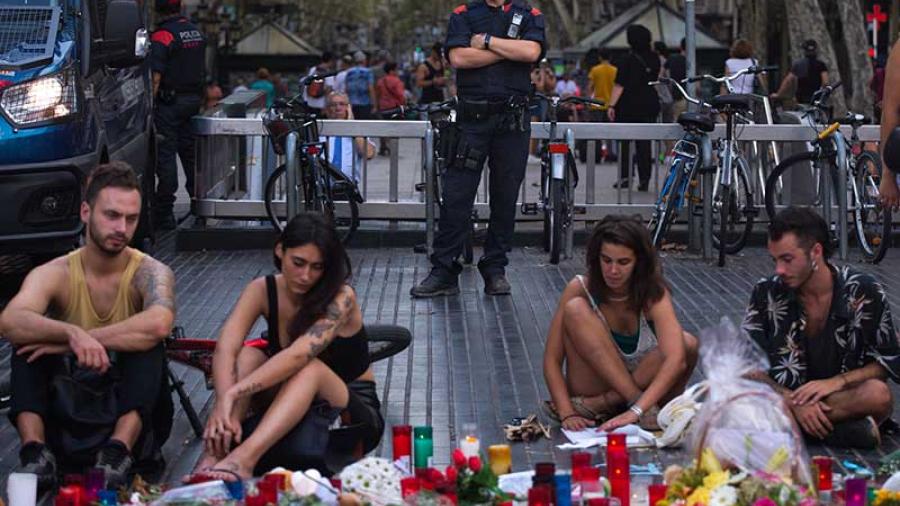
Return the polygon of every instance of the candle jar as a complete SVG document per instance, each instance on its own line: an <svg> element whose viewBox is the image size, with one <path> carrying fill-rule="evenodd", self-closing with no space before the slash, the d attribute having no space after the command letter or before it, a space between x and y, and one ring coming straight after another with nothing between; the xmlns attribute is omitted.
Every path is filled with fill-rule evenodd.
<svg viewBox="0 0 900 506"><path fill-rule="evenodd" d="M420 426L414 428L414 468L427 468L431 467L431 463L433 456L433 441L432 436L433 432L431 426Z"/></svg>
<svg viewBox="0 0 900 506"><path fill-rule="evenodd" d="M528 506L551 506L551 488L547 485L540 485L529 489L528 494Z"/></svg>
<svg viewBox="0 0 900 506"><path fill-rule="evenodd" d="M401 494L404 499L416 493L420 490L420 483L418 478L414 477L408 477L401 479L400 483L401 489Z"/></svg>
<svg viewBox="0 0 900 506"><path fill-rule="evenodd" d="M480 442L477 433L477 425L470 422L463 424L459 442L459 448L467 458L480 455Z"/></svg>
<svg viewBox="0 0 900 506"><path fill-rule="evenodd" d="M508 444L489 445L488 452L489 464L493 473L498 476L509 473L511 470L511 448Z"/></svg>
<svg viewBox="0 0 900 506"><path fill-rule="evenodd" d="M661 500L665 499L667 492L667 485L663 484L653 484L648 487L649 506L656 506L657 502Z"/></svg>
<svg viewBox="0 0 900 506"><path fill-rule="evenodd" d="M392 426L392 435L393 457L394 463L403 470L407 474L411 473L412 437L412 427L409 425Z"/></svg>
<svg viewBox="0 0 900 506"><path fill-rule="evenodd" d="M539 462L535 464L535 476L540 477L546 477L548 476L552 478L555 474L555 464L552 462Z"/></svg>
<svg viewBox="0 0 900 506"><path fill-rule="evenodd" d="M865 506L867 499L867 483L865 478L852 478L845 480L845 502L846 506Z"/></svg>
<svg viewBox="0 0 900 506"><path fill-rule="evenodd" d="M608 479L612 480L616 479L628 481L630 479L629 457L628 452L616 451L607 455L607 475Z"/></svg>
<svg viewBox="0 0 900 506"><path fill-rule="evenodd" d="M571 468L573 472L577 469L586 467L590 467L591 463L591 454L587 452L573 452L570 457L571 461Z"/></svg>
<svg viewBox="0 0 900 506"><path fill-rule="evenodd" d="M813 458L813 462L816 470L817 478L817 487L820 492L832 491L833 487L832 458L825 456L818 456Z"/></svg>
<svg viewBox="0 0 900 506"><path fill-rule="evenodd" d="M627 451L627 443L626 434L613 432L607 434L607 453L618 451Z"/></svg>

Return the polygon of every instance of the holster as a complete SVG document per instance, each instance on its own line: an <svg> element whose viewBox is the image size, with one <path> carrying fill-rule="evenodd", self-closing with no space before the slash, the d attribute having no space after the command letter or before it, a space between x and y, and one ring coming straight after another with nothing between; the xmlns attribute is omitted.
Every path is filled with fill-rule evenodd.
<svg viewBox="0 0 900 506"><path fill-rule="evenodd" d="M160 104L170 105L176 103L177 93L175 90L169 89L162 89L162 88L158 90L157 98Z"/></svg>

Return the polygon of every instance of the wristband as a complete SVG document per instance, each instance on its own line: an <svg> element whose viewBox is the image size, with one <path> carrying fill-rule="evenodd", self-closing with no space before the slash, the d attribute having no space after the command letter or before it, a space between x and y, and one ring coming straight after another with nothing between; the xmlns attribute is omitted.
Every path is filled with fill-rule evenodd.
<svg viewBox="0 0 900 506"><path fill-rule="evenodd" d="M644 411L636 404L634 404L629 407L629 411L633 412L635 414L640 418L643 415Z"/></svg>
<svg viewBox="0 0 900 506"><path fill-rule="evenodd" d="M490 49L490 41L492 36L489 34L485 34L484 37L484 49Z"/></svg>
<svg viewBox="0 0 900 506"><path fill-rule="evenodd" d="M560 423L562 423L571 418L576 417L580 417L584 418L583 416L577 413L573 413L564 417L560 420Z"/></svg>

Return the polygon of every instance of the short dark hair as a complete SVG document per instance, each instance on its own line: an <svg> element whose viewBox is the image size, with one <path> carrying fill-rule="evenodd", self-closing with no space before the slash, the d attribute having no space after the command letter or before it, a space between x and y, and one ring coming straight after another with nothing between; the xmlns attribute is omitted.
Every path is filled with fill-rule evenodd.
<svg viewBox="0 0 900 506"><path fill-rule="evenodd" d="M823 257L827 259L831 256L834 250L829 231L828 225L822 217L808 208L794 207L788 207L777 214L768 227L768 236L770 241L779 241L788 233L792 233L797 237L798 243L802 248L808 251L817 243L821 244L823 249Z"/></svg>
<svg viewBox="0 0 900 506"><path fill-rule="evenodd" d="M84 201L93 206L100 191L106 188L112 187L130 190L137 190L140 194L141 188L136 174L128 163L121 161L114 161L99 165L92 170L88 177L84 195Z"/></svg>
<svg viewBox="0 0 900 506"><path fill-rule="evenodd" d="M443 55L443 44L440 42L436 42L431 46L431 51L434 52L438 53L439 55Z"/></svg>
<svg viewBox="0 0 900 506"><path fill-rule="evenodd" d="M327 63L333 61L335 58L335 54L328 50L324 50L321 56L321 62L323 63Z"/></svg>
<svg viewBox="0 0 900 506"><path fill-rule="evenodd" d="M383 67L385 74L388 74L393 71L397 69L397 63L393 62L386 62Z"/></svg>
<svg viewBox="0 0 900 506"><path fill-rule="evenodd" d="M598 52L599 58L606 61L610 60L610 52L609 50L605 48L601 48Z"/></svg>

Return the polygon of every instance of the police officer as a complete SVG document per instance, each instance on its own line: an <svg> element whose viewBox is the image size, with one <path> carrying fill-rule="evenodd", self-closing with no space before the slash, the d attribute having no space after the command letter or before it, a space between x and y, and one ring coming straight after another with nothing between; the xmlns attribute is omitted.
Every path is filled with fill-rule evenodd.
<svg viewBox="0 0 900 506"><path fill-rule="evenodd" d="M431 272L421 283L410 290L413 297L429 297L459 293L457 277L462 269L457 260L470 227L471 213L485 160L490 170L490 222L483 255L477 264L485 283L485 293L493 295L510 294L510 286L505 276L507 256L514 230L517 198L526 168L530 135L530 125L527 104L531 89L530 70L544 53L544 15L519 0L476 0L456 8L450 16L446 45L449 62L457 71L459 141L452 161L443 177L443 207L440 214L439 229L434 244Z"/></svg>
<svg viewBox="0 0 900 506"><path fill-rule="evenodd" d="M156 98L155 123L159 142L157 146L157 171L158 183L153 210L155 227L160 230L172 230L176 225L173 210L178 182L176 152L180 158L185 173L187 191L193 198L194 184L194 139L190 123L192 117L200 112L203 94L206 40L196 25L181 15L181 0L155 0L156 11L161 18L158 29L151 35L151 65L154 93Z"/></svg>

